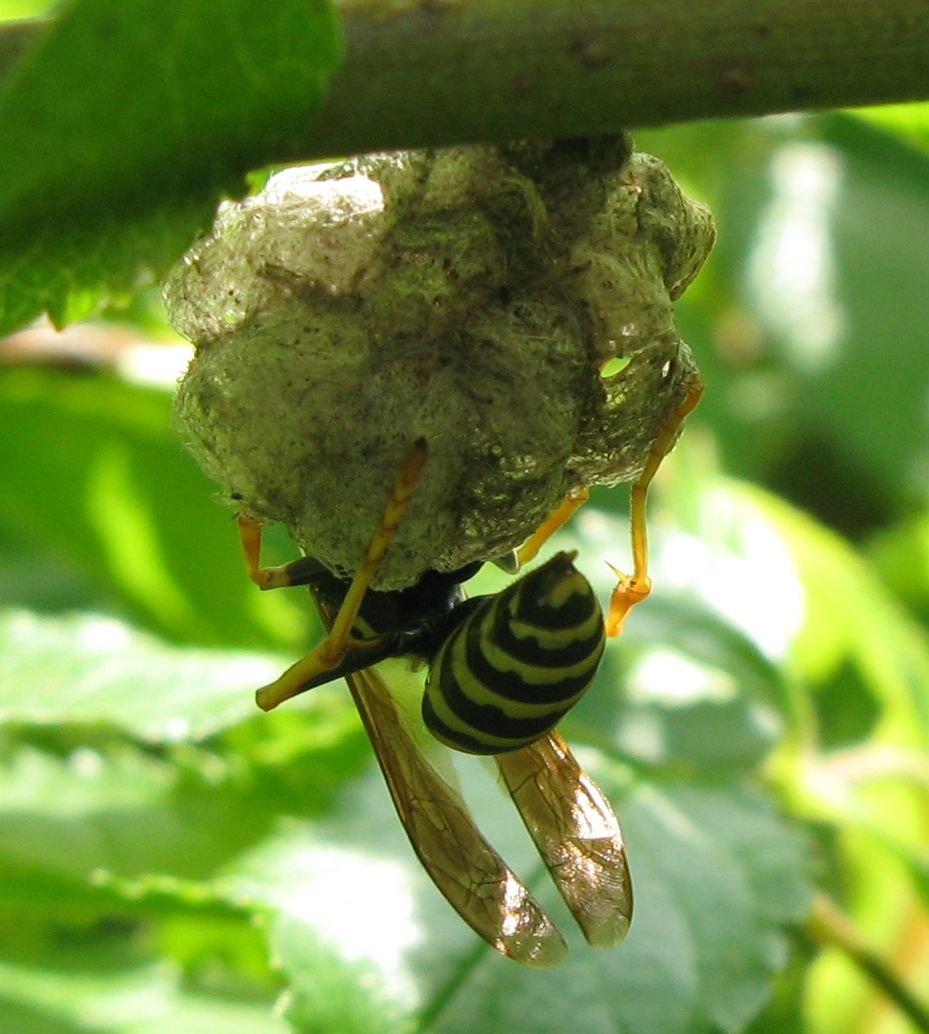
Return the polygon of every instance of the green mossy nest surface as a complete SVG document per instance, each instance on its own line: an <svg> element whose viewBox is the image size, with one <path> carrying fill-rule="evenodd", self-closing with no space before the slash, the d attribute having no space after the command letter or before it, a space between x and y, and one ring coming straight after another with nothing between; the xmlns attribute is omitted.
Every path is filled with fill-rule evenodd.
<svg viewBox="0 0 929 1034"><path fill-rule="evenodd" d="M693 357L675 329L671 304L694 278L713 244L714 228L708 208L685 198L660 160L630 150L626 138L378 154L327 165L288 170L271 178L261 194L222 206L212 232L193 247L167 280L163 293L171 320L198 348L179 388L176 424L200 463L236 507L263 521L284 521L301 548L340 575L350 577L369 542L399 468L414 441L424 438L430 450L423 477L375 582L377 588L404 588L428 568L446 570L503 555L520 544L571 489L633 480L641 471L652 443L696 375Z"/></svg>

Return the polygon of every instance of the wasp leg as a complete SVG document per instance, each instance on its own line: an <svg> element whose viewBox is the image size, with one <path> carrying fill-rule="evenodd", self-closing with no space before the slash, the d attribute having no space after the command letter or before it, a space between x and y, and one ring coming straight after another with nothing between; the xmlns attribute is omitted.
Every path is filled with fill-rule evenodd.
<svg viewBox="0 0 929 1034"><path fill-rule="evenodd" d="M700 400L703 389L702 382L695 377L688 386L687 394L665 422L648 455L644 469L631 488L630 519L634 572L629 576L610 566L618 580L611 597L609 610L605 623L605 635L613 637L620 633L630 610L650 594L651 582L648 572L648 549L646 525L646 505L648 489L661 463L674 444L683 422Z"/></svg>
<svg viewBox="0 0 929 1034"><path fill-rule="evenodd" d="M351 637L351 630L367 590L379 567L419 481L427 455L426 443L420 440L414 446L400 470L391 492L384 513L343 599L326 638L274 682L258 690L256 696L257 704L264 710L270 710L301 691L320 675L337 667L350 649L372 649L381 642L382 637L361 640ZM289 579L275 584L292 584L287 568L292 567L262 569L249 561L249 547L243 539L249 570L254 569L259 576L274 581L280 576Z"/></svg>
<svg viewBox="0 0 929 1034"><path fill-rule="evenodd" d="M542 523L524 544L516 551L517 569L527 563L533 560L547 540L569 520L574 514L589 498L589 492L585 487L567 494L561 503Z"/></svg>
<svg viewBox="0 0 929 1034"><path fill-rule="evenodd" d="M236 518L240 542L245 562L247 575L251 581L263 590L300 584L294 579L290 570L294 564L289 564L263 568L260 563L260 553L262 533L262 525L240 512Z"/></svg>

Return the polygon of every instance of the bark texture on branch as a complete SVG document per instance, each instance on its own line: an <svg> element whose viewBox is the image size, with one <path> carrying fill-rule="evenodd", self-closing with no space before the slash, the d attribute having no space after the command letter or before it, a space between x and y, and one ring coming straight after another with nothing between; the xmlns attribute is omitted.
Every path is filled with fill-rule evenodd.
<svg viewBox="0 0 929 1034"><path fill-rule="evenodd" d="M929 99L929 0L638 0L341 0L348 54L334 81L319 124L307 129L305 158L393 148L536 137L553 138L614 133L622 129L701 119ZM0 73L44 23L39 21L0 27Z"/></svg>
<svg viewBox="0 0 929 1034"><path fill-rule="evenodd" d="M555 137L596 134L683 121L929 98L929 1L877 0L655 0L633 3L608 0L409 0L343 0L348 57L334 81L316 137L321 152L346 153L365 148L420 145L533 136Z"/></svg>

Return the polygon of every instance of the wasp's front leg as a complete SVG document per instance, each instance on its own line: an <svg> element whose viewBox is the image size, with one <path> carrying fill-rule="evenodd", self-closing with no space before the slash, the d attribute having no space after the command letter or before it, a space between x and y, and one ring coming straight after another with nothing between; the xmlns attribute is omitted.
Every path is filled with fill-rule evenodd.
<svg viewBox="0 0 929 1034"><path fill-rule="evenodd" d="M351 631L365 595L399 526L400 521L419 482L427 455L426 443L418 440L410 451L397 476L381 519L351 582L348 586L326 638L276 680L257 691L256 700L262 709L269 710L304 690L311 683L318 684L320 675L337 668L349 650L373 649L380 641L380 637L364 640L352 638ZM262 589L312 582L306 571L306 557L279 567L262 568L260 564L260 525L245 517L239 516L239 529L248 575Z"/></svg>
<svg viewBox="0 0 929 1034"><path fill-rule="evenodd" d="M301 569L306 565L307 558L302 558L287 564L270 567L262 567L260 560L262 525L240 512L237 516L238 531L248 578L262 590L304 584L309 580ZM257 703L263 710L269 710L300 692L312 678L335 666L340 658L331 659L330 641L328 637L272 683L259 689L256 694Z"/></svg>
<svg viewBox="0 0 929 1034"><path fill-rule="evenodd" d="M300 584L294 581L290 573L293 564L280 565L271 567L261 567L260 556L262 533L262 525L240 511L236 518L239 537L245 563L247 575L251 581L263 590Z"/></svg>

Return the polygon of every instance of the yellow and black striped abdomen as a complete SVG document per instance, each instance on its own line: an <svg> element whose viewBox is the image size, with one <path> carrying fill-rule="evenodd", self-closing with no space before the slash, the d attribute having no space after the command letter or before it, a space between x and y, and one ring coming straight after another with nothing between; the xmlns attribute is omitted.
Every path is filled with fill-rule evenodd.
<svg viewBox="0 0 929 1034"><path fill-rule="evenodd" d="M598 601L585 577L573 566L574 553L559 553L546 563L477 607L443 644L433 660L422 705L424 722L437 738L453 748L474 754L494 754L514 750L533 742L550 730L584 693L595 675L604 647L603 615Z"/></svg>

